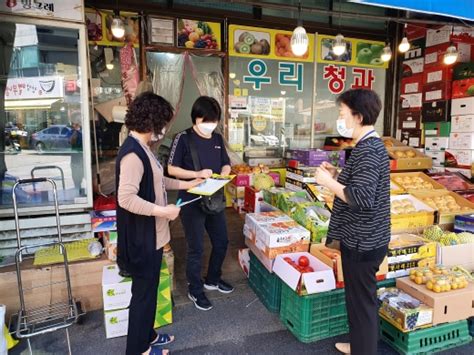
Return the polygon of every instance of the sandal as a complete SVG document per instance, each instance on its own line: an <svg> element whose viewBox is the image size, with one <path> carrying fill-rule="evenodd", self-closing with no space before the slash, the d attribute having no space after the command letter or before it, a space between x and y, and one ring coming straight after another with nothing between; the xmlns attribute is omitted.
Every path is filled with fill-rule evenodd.
<svg viewBox="0 0 474 355"><path fill-rule="evenodd" d="M158 334L156 339L152 342L150 344L152 347L157 346L161 346L166 345L174 341L174 336L171 336L167 334Z"/></svg>

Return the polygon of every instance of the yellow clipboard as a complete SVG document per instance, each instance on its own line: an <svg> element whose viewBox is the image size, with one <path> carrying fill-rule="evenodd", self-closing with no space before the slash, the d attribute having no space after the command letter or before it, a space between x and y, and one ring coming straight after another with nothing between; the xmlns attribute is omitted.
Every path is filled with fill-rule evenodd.
<svg viewBox="0 0 474 355"><path fill-rule="evenodd" d="M214 174L199 185L187 191L189 193L199 195L207 196L211 196L230 182L234 179L235 175L224 176L216 174Z"/></svg>

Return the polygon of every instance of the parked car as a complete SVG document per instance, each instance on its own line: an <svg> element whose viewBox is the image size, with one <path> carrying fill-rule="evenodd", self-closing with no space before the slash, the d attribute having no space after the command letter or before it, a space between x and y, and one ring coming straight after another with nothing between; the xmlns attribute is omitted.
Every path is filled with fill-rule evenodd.
<svg viewBox="0 0 474 355"><path fill-rule="evenodd" d="M47 151L68 150L71 148L70 139L72 132L72 128L65 125L53 125L31 135L31 146L41 153Z"/></svg>

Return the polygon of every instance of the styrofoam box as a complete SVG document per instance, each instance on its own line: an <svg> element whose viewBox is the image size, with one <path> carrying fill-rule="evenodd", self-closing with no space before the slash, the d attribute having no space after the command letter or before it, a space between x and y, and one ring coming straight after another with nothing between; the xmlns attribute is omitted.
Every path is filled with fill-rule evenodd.
<svg viewBox="0 0 474 355"><path fill-rule="evenodd" d="M456 133L467 133L474 132L474 115L465 115L461 116L453 116L451 120L451 132Z"/></svg>
<svg viewBox="0 0 474 355"><path fill-rule="evenodd" d="M132 284L131 279L127 279L119 275L119 269L117 265L109 265L103 267L102 284L102 289L104 308L105 311L121 309L128 307L132 296L131 289Z"/></svg>
<svg viewBox="0 0 474 355"><path fill-rule="evenodd" d="M474 161L474 150L451 149L450 149L449 149L445 151L446 155L452 155L457 163L457 166L461 168L466 168L466 169L471 166Z"/></svg>
<svg viewBox="0 0 474 355"><path fill-rule="evenodd" d="M108 311L104 312L104 321L106 333L106 339L118 337L126 336L128 332L129 309L119 309L121 310Z"/></svg>
<svg viewBox="0 0 474 355"><path fill-rule="evenodd" d="M450 136L449 143L449 147L450 149L454 149L469 150L474 149L474 132L469 132L471 133L451 133Z"/></svg>
<svg viewBox="0 0 474 355"><path fill-rule="evenodd" d="M246 214L245 219L245 225L248 229L249 234L250 232L254 236L250 239L254 239L259 225L283 222L290 222L293 220L289 216L280 211L272 211L274 212L250 213Z"/></svg>
<svg viewBox="0 0 474 355"><path fill-rule="evenodd" d="M453 99L451 103L451 114L452 116L463 115L472 115L474 112L474 97L467 97L469 98L465 98Z"/></svg>
<svg viewBox="0 0 474 355"><path fill-rule="evenodd" d="M425 154L433 159L433 166L437 167L441 167L444 165L445 161L445 152L443 151L439 151L427 150L426 149Z"/></svg>
<svg viewBox="0 0 474 355"><path fill-rule="evenodd" d="M447 137L426 137L425 140L425 150L428 151L442 151L446 150L449 146L449 138Z"/></svg>
<svg viewBox="0 0 474 355"><path fill-rule="evenodd" d="M258 225L256 231L256 239L262 242L264 246L271 248L275 248L287 246L300 242L305 242L309 243L311 238L311 233L305 228L293 221L281 222L286 224L285 228L277 224L279 223Z"/></svg>
<svg viewBox="0 0 474 355"><path fill-rule="evenodd" d="M291 288L296 291L301 280L306 288L308 294L312 294L322 292L333 290L336 288L334 273L333 269L307 252L283 254L277 256L272 270ZM309 259L310 265L315 271L308 273L301 273L283 259L288 256L297 263L300 256L305 256Z"/></svg>

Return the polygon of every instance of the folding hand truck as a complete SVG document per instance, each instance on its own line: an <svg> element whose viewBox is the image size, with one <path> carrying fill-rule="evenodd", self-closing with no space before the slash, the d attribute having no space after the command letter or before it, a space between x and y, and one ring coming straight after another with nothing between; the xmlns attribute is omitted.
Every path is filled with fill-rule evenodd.
<svg viewBox="0 0 474 355"><path fill-rule="evenodd" d="M23 338L27 339L30 353L32 354L30 338L35 336L42 335L65 328L69 353L71 355L71 347L68 329L70 326L77 322L79 315L78 306L72 295L67 255L66 249L62 241L59 211L59 207L56 183L51 178L32 178L17 181L12 190L13 205L17 240L17 250L15 256L15 260L20 301L20 309L16 315L16 328L15 333L17 338L21 339ZM26 246L22 246L20 231L19 213L16 192L17 187L24 184L32 184L48 182L52 185L53 191L53 198L58 236L58 240L53 242L40 243ZM59 251L63 256L63 261L65 276L64 280L51 282L28 288L23 288L21 273L21 266L23 259L23 254L29 254L28 250L52 246L58 246ZM25 291L35 292L34 289L50 287L59 284L64 284L67 291L67 300L56 303L50 303L41 307L32 309L28 309L25 303Z"/></svg>

